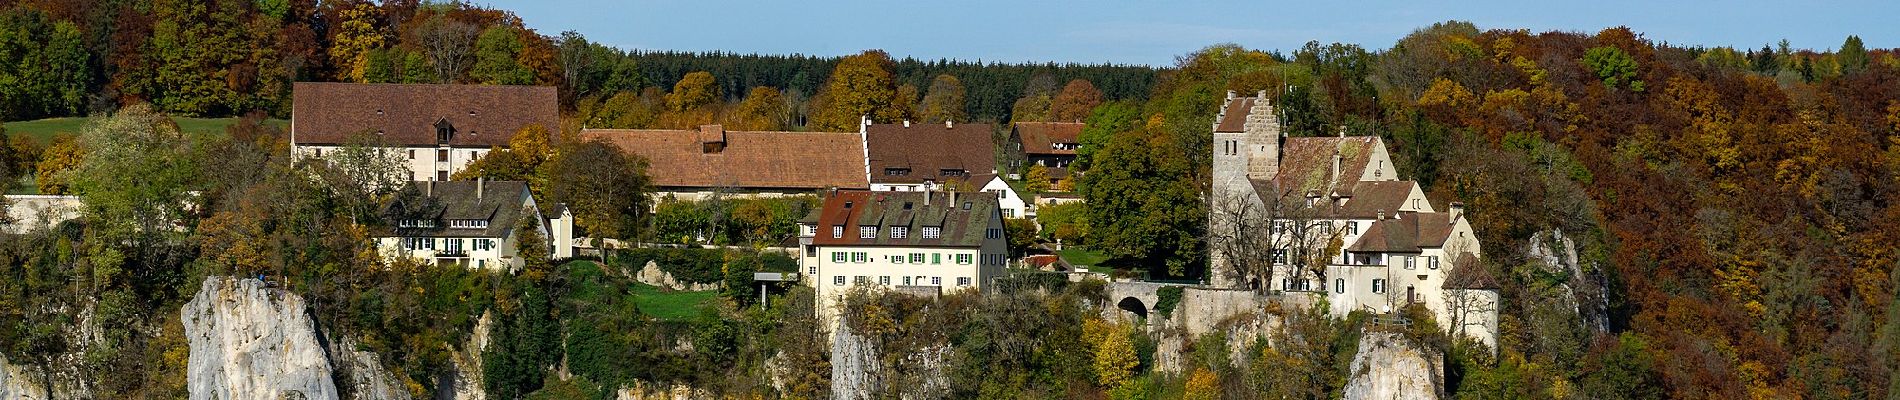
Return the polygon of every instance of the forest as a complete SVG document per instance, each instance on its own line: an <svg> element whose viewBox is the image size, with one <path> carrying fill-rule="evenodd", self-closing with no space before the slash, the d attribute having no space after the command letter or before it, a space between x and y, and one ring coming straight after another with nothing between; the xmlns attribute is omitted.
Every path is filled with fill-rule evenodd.
<svg viewBox="0 0 1900 400"><path fill-rule="evenodd" d="M181 342L177 330L177 308L207 275L270 273L313 301L314 313L392 359L417 395L430 393L448 358L438 344L460 341L484 310L500 312L512 359L489 364L520 379L491 381L491 397L568 397L635 380L686 383L736 396L825 397L823 385L774 391L761 375L773 353L813 367L827 362L798 289L760 309L736 292L691 320L660 320L637 312L629 284L589 262L541 262L519 277L408 265L386 266L363 254L363 228L379 222L362 177L284 158L282 129L258 121L287 117L290 82L317 81L558 85L567 122L555 139L582 127L677 128L715 122L753 130L856 130L856 120L1086 121L1073 189L1088 203L1052 212L1043 234L1102 251L1118 275L1196 280L1204 271L1211 123L1226 92L1269 94L1293 135L1378 135L1385 139L1403 176L1420 182L1434 202L1464 201L1485 251L1482 264L1502 285L1501 337L1494 356L1439 338L1427 340L1446 354L1446 393L1459 398L1886 398L1900 390L1900 125L1900 54L1848 37L1833 49L1688 47L1619 26L1592 32L1540 32L1451 21L1418 29L1382 49L1319 41L1282 52L1222 44L1188 50L1171 66L1008 64L897 59L877 49L843 57L711 54L624 50L593 43L575 32L536 33L510 12L460 3L279 0L157 1L0 0L0 121L93 115L85 132L42 143L16 136L0 149L0 185L31 175L41 192L85 195L89 222L0 240L0 351L17 361L47 362L74 350L87 377L124 376L101 384L128 397L172 397L183 390ZM864 299L894 319L852 322L883 341L941 340L994 351L960 350L946 373L957 382L989 382L955 397L1334 397L1336 382L1299 376L1345 376L1337 355L1363 321L1304 316L1308 347L1263 347L1241 366L1208 354L1194 373L1169 375L1145 369L1148 343L1065 307L1100 295L1083 286L947 301L951 313L895 299ZM806 202L676 205L649 216L647 204L604 204L580 214L579 227L602 236L669 242L710 232L718 244L761 243L781 238ZM558 141L486 158L469 176L527 180L553 198L646 184L638 162L608 148ZM1578 243L1579 271L1553 271L1531 253L1559 233ZM702 264L705 281L770 265L758 254L734 252ZM222 134L182 134L165 116L246 116ZM65 330L79 309L91 310L98 342L76 342ZM626 181L599 181L587 172L598 165L626 165ZM681 352L670 344L682 336L717 345ZM585 384L555 378L557 362L572 368ZM829 368L793 371L821 383ZM576 348L625 358L576 358ZM1012 320L1032 308L1042 320Z"/></svg>

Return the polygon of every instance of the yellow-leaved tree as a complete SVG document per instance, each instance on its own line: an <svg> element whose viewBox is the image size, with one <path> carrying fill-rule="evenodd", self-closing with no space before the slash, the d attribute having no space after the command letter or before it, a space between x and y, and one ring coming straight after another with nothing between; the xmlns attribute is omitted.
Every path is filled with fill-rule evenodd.
<svg viewBox="0 0 1900 400"><path fill-rule="evenodd" d="M1119 323L1093 318L1084 322L1084 337L1091 343L1095 344L1093 363L1097 376L1097 382L1105 387L1113 388L1122 386L1133 378L1139 363L1130 334L1130 330Z"/></svg>

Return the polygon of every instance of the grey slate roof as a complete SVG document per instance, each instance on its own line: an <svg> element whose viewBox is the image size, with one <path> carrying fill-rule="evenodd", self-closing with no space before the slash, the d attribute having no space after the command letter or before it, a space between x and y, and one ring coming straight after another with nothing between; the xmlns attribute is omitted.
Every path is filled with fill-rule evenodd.
<svg viewBox="0 0 1900 400"><path fill-rule="evenodd" d="M513 230L523 215L527 200L531 196L525 182L515 181L444 181L440 182L413 182L399 193L396 200L385 209L385 215L392 225L384 232L389 236L424 237L505 237ZM436 221L436 228L400 228L395 226L397 220L422 219ZM488 228L450 228L450 220L488 220ZM481 186L481 194L477 194L477 186Z"/></svg>
<svg viewBox="0 0 1900 400"><path fill-rule="evenodd" d="M1000 212L995 194L980 192L956 193L954 203L949 192L879 192L842 190L833 193L825 199L818 218L818 233L813 241L813 245L832 246L970 247L981 247L992 216ZM860 226L877 226L877 239L861 239L859 233ZM923 227L942 228L941 238L923 239ZM891 227L906 227L909 235L902 239L891 239ZM831 226L844 226L843 237L832 238ZM926 195L930 196L929 206L924 204Z"/></svg>

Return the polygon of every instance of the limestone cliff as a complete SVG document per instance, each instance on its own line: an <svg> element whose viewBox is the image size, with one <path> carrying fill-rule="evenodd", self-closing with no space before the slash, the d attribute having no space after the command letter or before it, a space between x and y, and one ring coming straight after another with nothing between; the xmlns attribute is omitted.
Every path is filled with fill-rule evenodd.
<svg viewBox="0 0 1900 400"><path fill-rule="evenodd" d="M40 400L50 398L44 385L29 377L31 373L27 367L12 365L4 355L0 355L0 399Z"/></svg>
<svg viewBox="0 0 1900 400"><path fill-rule="evenodd" d="M1359 342L1359 348L1350 365L1350 379L1343 391L1344 399L1438 399L1442 390L1443 372L1438 355L1415 347L1398 334L1372 332L1364 335Z"/></svg>
<svg viewBox="0 0 1900 400"><path fill-rule="evenodd" d="M199 293L181 309L181 317L190 347L187 376L191 399L275 399L279 398L336 399L340 396L333 380L329 356L319 342L314 323L306 312L303 298L280 290L267 289L259 280L225 277L210 277L204 282Z"/></svg>
<svg viewBox="0 0 1900 400"><path fill-rule="evenodd" d="M686 291L696 291L719 290L721 285L717 283L701 283L687 282L676 279L673 275L663 270L654 261L648 261L642 268L634 274L635 279L642 283L671 290Z"/></svg>

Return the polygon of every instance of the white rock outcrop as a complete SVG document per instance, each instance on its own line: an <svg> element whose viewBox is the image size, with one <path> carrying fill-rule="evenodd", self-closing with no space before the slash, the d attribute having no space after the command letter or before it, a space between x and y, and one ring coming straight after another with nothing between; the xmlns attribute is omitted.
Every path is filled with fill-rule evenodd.
<svg viewBox="0 0 1900 400"><path fill-rule="evenodd" d="M284 291L266 288L259 280L227 277L210 277L203 283L200 292L180 310L184 329L190 344L187 378L190 399L338 399L339 395L332 378L332 367L301 297Z"/></svg>
<svg viewBox="0 0 1900 400"><path fill-rule="evenodd" d="M1360 339L1359 348L1350 365L1351 376L1344 390L1343 399L1439 399L1443 380L1442 366L1436 354L1416 348L1398 334L1375 332L1368 332Z"/></svg>
<svg viewBox="0 0 1900 400"><path fill-rule="evenodd" d="M4 355L0 355L0 399L38 400L50 398L45 386L36 382L28 376L28 368L11 364Z"/></svg>
<svg viewBox="0 0 1900 400"><path fill-rule="evenodd" d="M694 283L681 281L658 267L654 261L648 261L643 268L635 273L635 279L641 283L677 291L704 291L720 289L720 285L716 283Z"/></svg>

